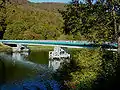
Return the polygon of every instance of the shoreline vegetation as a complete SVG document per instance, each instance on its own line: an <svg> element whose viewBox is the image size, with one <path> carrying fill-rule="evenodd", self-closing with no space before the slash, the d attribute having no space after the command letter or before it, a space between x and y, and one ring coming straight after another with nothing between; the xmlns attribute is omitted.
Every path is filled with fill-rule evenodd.
<svg viewBox="0 0 120 90"><path fill-rule="evenodd" d="M39 46L31 45L26 46L32 51L45 50L53 50L54 48L54 46Z"/></svg>
<svg viewBox="0 0 120 90"><path fill-rule="evenodd" d="M54 48L54 46L39 46L31 45L26 46L32 51L45 50L53 50ZM12 52L12 48L8 46L1 43L0 44L0 52Z"/></svg>
<svg viewBox="0 0 120 90"><path fill-rule="evenodd" d="M0 52L12 52L12 48L8 46L1 43L0 44Z"/></svg>

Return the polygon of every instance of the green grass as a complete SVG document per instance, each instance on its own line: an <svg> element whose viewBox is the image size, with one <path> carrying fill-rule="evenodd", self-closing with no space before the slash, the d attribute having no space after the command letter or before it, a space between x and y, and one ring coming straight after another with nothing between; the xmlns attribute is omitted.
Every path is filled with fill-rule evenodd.
<svg viewBox="0 0 120 90"><path fill-rule="evenodd" d="M53 50L55 48L52 46L39 46L29 45L28 48L29 46L30 50L34 51L39 50Z"/></svg>

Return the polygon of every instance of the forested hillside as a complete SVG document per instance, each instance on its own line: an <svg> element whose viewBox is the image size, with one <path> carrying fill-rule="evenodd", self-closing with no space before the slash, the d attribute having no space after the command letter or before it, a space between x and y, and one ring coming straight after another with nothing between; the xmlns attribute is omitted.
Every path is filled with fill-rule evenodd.
<svg viewBox="0 0 120 90"><path fill-rule="evenodd" d="M58 3L37 3L37 4L29 2L25 3L27 1L25 0L8 0L7 4L5 6L6 13L5 11L4 15L6 15L5 20L6 29L4 34L3 39L57 39L60 35L62 32L63 21L61 16L58 11L58 9L63 8L64 8L64 4ZM2 31L2 26L1 29Z"/></svg>
<svg viewBox="0 0 120 90"><path fill-rule="evenodd" d="M7 0L8 2L16 4L28 4L28 1L26 0Z"/></svg>
<svg viewBox="0 0 120 90"><path fill-rule="evenodd" d="M58 9L62 10L66 8L64 6L66 5L63 3L57 3L53 2L55 3L51 2L47 3L48 2L38 3L30 3L29 1L29 5L30 5L36 8L37 9L44 10L52 12L54 12L58 13Z"/></svg>

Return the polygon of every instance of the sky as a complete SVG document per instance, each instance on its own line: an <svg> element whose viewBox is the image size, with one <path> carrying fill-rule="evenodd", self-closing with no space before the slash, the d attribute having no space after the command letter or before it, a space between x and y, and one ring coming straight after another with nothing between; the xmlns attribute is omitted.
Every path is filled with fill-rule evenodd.
<svg viewBox="0 0 120 90"><path fill-rule="evenodd" d="M36 2L56 2L67 3L71 1L72 0L29 0L27 1Z"/></svg>

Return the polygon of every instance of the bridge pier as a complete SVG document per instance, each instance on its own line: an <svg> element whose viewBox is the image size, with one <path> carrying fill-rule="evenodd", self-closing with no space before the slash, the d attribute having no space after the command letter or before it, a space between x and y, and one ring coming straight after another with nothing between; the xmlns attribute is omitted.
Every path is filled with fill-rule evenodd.
<svg viewBox="0 0 120 90"><path fill-rule="evenodd" d="M2 43L4 44L11 47L12 48L12 52L18 52L25 51L29 51L29 47L28 49L26 45L19 44L7 43Z"/></svg>
<svg viewBox="0 0 120 90"><path fill-rule="evenodd" d="M58 59L65 58L70 58L70 54L67 52L67 48L58 46L54 47L54 50L53 51L49 51L49 59L56 59L54 58Z"/></svg>

